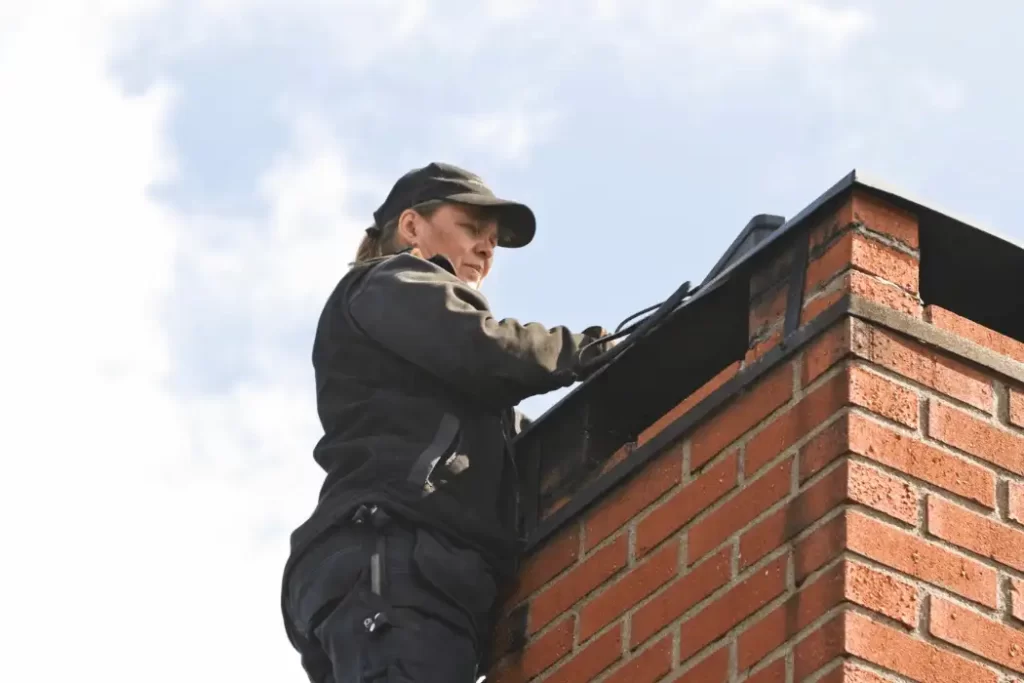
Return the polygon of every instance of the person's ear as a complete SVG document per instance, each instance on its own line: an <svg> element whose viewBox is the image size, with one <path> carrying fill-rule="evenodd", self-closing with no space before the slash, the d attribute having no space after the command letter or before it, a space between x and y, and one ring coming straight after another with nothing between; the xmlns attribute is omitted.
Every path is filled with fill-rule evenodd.
<svg viewBox="0 0 1024 683"><path fill-rule="evenodd" d="M420 238L419 231L420 227L419 222L419 214L411 209L406 209L399 217L397 227L397 233L406 245L414 247L418 247Z"/></svg>

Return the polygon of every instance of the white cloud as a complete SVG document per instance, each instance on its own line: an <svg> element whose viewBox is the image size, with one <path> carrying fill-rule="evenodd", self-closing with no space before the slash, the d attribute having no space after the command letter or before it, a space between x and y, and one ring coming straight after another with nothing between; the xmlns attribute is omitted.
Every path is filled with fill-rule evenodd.
<svg viewBox="0 0 1024 683"><path fill-rule="evenodd" d="M321 479L309 452L318 435L308 357L280 340L292 332L307 340L323 299L352 255L365 223L347 199L368 189L382 197L387 184L354 171L328 121L295 107L283 110L294 136L253 190L266 206L266 216L183 215L154 199L153 188L178 173L167 125L182 92L162 80L130 96L109 73L110 60L141 40L140 24L158 33L164 55L232 41L257 43L292 28L332 46L337 62L353 70L414 53L459 60L501 40L535 40L547 55L612 53L639 82L680 86L694 82L716 87L795 60L812 73L846 54L872 26L869 14L809 0L688 3L662 1L549 4L496 1L463 7L418 0L352 3L270 0L194 0L172 5L124 1L0 2L0 189L0 307L9 323L0 341L0 372L7 401L0 441L6 467L0 485L0 528L11 558L0 566L5 608L0 680L51 681L58 666L108 681L304 680L279 623L277 591L287 532L309 512ZM556 75L527 102L514 93L465 113L444 136L520 166L559 130L562 112ZM209 322L205 347L229 348L244 360L245 376L199 394L175 392L178 352L165 313L188 286ZM958 107L965 97L957 84L920 72L915 90L939 110ZM227 338L217 320L231 315L247 322L247 333ZM821 78L821 91L852 98L850 83ZM848 145L859 150L865 137L850 135ZM531 26L527 34L507 30L512 25Z"/></svg>
<svg viewBox="0 0 1024 683"><path fill-rule="evenodd" d="M456 118L448 132L452 139L460 140L471 148L493 157L499 161L521 166L529 162L534 149L549 140L555 132L560 118L558 114L550 110L517 107L502 111L494 111Z"/></svg>
<svg viewBox="0 0 1024 683"><path fill-rule="evenodd" d="M764 74L795 66L797 74L815 73L826 62L832 62L847 55L852 47L872 27L872 17L866 11L850 7L838 7L815 0L710 0L699 3L679 3L662 0L640 0L628 3L618 0L603 0L592 8L593 28L587 32L594 42L611 50L620 60L631 76L643 86L656 89L663 94L699 92L704 95L727 90L740 83L758 80Z"/></svg>
<svg viewBox="0 0 1024 683"><path fill-rule="evenodd" d="M0 680L50 681L62 667L109 681L303 680L280 623L277 596L288 531L312 508L320 478L308 453L319 434L306 358L292 359L272 339L297 321L306 326L355 249L360 222L350 217L343 197L371 181L354 179L326 126L312 118L297 121L295 141L258 188L270 208L266 221L176 214L154 199L151 191L177 171L166 130L176 91L162 83L129 97L107 71L116 46L113 28L136 15L82 5L63 14L22 14L0 43L0 88L5 102L0 130L0 187L5 188L0 217L5 244L0 253L0 304L9 323L0 342L0 374L7 399L0 449L6 455L0 509L8 559L0 568L5 610ZM241 309L256 329L252 339L235 339L238 353L252 356L251 377L204 396L182 396L171 391L176 368L165 316L182 264L202 278L206 305L227 313Z"/></svg>

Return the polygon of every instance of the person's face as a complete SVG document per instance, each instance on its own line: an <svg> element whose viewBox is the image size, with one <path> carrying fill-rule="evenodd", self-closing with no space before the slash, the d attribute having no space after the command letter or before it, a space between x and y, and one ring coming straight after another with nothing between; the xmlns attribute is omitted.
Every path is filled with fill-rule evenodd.
<svg viewBox="0 0 1024 683"><path fill-rule="evenodd" d="M452 264L459 279L477 289L491 270L498 238L498 226L496 220L475 207L455 204L444 204L427 219L411 210L405 212L400 219L399 232L406 243L417 249L425 259L439 254L447 257Z"/></svg>

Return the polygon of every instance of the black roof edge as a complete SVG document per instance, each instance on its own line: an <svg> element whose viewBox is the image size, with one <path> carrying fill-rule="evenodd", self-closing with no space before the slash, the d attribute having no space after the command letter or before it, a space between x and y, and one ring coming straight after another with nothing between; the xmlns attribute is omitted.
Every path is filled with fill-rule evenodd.
<svg viewBox="0 0 1024 683"><path fill-rule="evenodd" d="M705 283L713 279L732 262L741 258L747 253L754 250L767 236L785 224L785 217L771 214L758 214L751 218L744 228L705 277L703 281Z"/></svg>
<svg viewBox="0 0 1024 683"><path fill-rule="evenodd" d="M735 251L760 217L772 214L759 214L752 219L691 297L687 299L667 317L674 316L694 302L702 298L738 274L744 273L759 256L785 243L795 231L801 228L807 219L855 188L862 188L898 207L919 215L928 214L940 216L971 229L998 239L1011 248L1024 251L1024 247L1006 236L986 228L981 228L944 210L940 210L891 187L854 169L838 181L792 217L744 253L737 253L733 259L731 252ZM607 368L602 368L593 373L535 419L517 438L522 438L534 431L542 423L551 420L565 402L586 389ZM628 355L632 349L625 349L611 364ZM656 327L649 333L656 333Z"/></svg>

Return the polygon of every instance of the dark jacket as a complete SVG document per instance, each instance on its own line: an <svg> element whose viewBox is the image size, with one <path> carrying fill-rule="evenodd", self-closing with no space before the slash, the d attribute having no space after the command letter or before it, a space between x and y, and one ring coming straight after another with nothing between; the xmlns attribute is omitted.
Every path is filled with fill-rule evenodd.
<svg viewBox="0 0 1024 683"><path fill-rule="evenodd" d="M284 582L295 560L312 541L363 503L378 503L414 523L427 525L478 551L487 559L499 577L510 578L516 571L520 549L517 477L510 445L516 422L514 407L525 398L572 384L581 346L593 340L590 335L492 317L485 297L459 280L445 257L427 260L407 252L354 266L341 280L327 301L319 321L313 351L318 411L324 434L314 450L314 458L326 473L318 504L308 520L293 532ZM286 626L296 647L302 648L286 615Z"/></svg>

